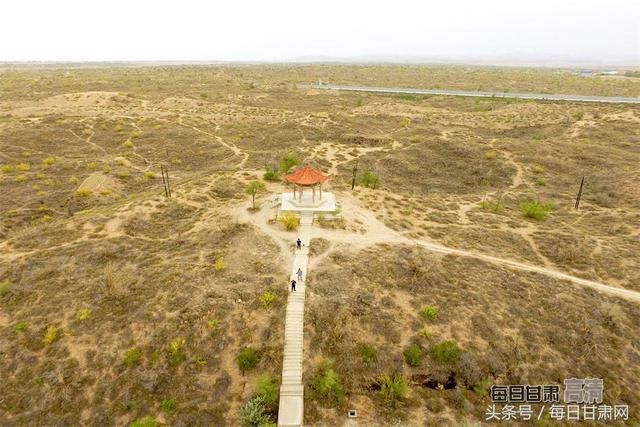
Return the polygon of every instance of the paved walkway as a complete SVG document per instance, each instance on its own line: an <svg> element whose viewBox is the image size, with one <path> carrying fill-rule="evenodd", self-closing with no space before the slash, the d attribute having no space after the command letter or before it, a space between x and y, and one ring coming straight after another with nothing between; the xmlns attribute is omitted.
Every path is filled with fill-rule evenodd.
<svg viewBox="0 0 640 427"><path fill-rule="evenodd" d="M303 366L303 338L304 316L305 285L308 272L309 248L312 232L313 212L303 212L301 217L298 235L304 245L302 249L296 251L290 279L297 278L296 273L299 267L303 272L303 281L298 281L295 292L290 291L286 310L284 355L278 417L278 426L303 426L303 392L304 388L302 380Z"/></svg>

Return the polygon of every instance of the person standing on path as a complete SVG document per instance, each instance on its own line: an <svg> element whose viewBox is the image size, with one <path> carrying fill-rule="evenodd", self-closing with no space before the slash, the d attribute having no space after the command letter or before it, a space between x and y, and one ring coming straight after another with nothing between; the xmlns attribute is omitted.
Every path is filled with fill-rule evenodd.
<svg viewBox="0 0 640 427"><path fill-rule="evenodd" d="M291 281L291 290L292 292L296 291L296 281L295 279Z"/></svg>
<svg viewBox="0 0 640 427"><path fill-rule="evenodd" d="M298 238L296 242L297 249L301 249L302 245L302 242L300 238Z"/></svg>
<svg viewBox="0 0 640 427"><path fill-rule="evenodd" d="M296 273L298 278L298 281L302 281L303 272L301 268L299 267Z"/></svg>

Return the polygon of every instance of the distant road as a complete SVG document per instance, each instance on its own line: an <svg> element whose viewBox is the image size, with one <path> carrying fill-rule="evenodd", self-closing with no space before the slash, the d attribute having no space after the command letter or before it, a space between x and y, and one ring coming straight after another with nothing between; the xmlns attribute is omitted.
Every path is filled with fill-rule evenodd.
<svg viewBox="0 0 640 427"><path fill-rule="evenodd" d="M482 97L509 98L542 100L587 102L640 104L640 98L634 97L602 96L575 95L548 94L513 92L464 91L460 90L432 89L398 88L391 88L360 86L321 84L322 85L300 85L297 87L312 89L338 90L363 92L412 94L427 95L444 95L449 96Z"/></svg>

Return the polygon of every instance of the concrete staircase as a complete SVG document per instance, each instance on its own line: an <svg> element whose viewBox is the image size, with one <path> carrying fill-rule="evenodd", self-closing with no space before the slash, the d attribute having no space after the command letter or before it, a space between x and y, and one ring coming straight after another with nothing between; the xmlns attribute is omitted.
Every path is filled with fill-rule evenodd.
<svg viewBox="0 0 640 427"><path fill-rule="evenodd" d="M303 281L298 281L295 292L289 292L285 323L285 340L283 366L278 417L278 426L303 426L304 400L303 394L304 388L302 380L303 370L303 340L305 292L309 252L313 219L313 212L305 212L301 214L298 235L304 245L301 250L296 250L295 258L293 263L291 277L297 280L296 273L299 267L303 272Z"/></svg>

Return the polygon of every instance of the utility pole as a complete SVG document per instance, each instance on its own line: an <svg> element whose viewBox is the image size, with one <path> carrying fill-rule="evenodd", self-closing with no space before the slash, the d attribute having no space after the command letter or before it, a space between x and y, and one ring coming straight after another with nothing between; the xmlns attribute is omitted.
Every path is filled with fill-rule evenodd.
<svg viewBox="0 0 640 427"><path fill-rule="evenodd" d="M358 165L358 161L357 159L353 169L352 183L351 190L354 190L356 180Z"/></svg>
<svg viewBox="0 0 640 427"><path fill-rule="evenodd" d="M584 176L582 176L582 177L578 193L576 198L575 209L578 209L579 207L580 202L583 189L584 180Z"/></svg>
<svg viewBox="0 0 640 427"><path fill-rule="evenodd" d="M169 198L171 197L171 193L169 181L169 176L167 167L163 165L161 165L161 171L163 182L165 192L165 196Z"/></svg>

